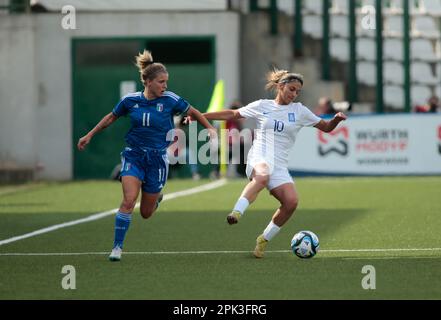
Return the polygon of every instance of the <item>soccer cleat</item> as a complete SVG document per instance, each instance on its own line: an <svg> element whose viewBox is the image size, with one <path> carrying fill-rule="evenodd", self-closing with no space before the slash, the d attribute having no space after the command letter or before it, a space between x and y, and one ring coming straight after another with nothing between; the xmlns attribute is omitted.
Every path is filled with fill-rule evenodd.
<svg viewBox="0 0 441 320"><path fill-rule="evenodd" d="M109 256L109 260L112 261L120 261L121 259L122 249L118 246L117 246L113 248L111 254Z"/></svg>
<svg viewBox="0 0 441 320"><path fill-rule="evenodd" d="M259 235L256 240L256 245L255 249L253 253L256 258L263 258L264 253L268 240L264 239L263 234L261 235Z"/></svg>
<svg viewBox="0 0 441 320"><path fill-rule="evenodd" d="M238 223L239 218L240 220L241 214L239 211L234 211L234 209L227 217L227 221L230 225Z"/></svg>

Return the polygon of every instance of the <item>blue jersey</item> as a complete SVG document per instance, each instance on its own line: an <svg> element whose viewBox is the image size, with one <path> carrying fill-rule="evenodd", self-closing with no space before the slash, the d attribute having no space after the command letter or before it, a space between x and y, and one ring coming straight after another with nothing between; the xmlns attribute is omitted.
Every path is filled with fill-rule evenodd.
<svg viewBox="0 0 441 320"><path fill-rule="evenodd" d="M119 103L115 107L112 112L117 117L129 115L131 122L131 127L125 137L125 141L129 147L140 148L147 148L159 150L164 150L174 141L167 141L167 133L174 128L173 116L187 112L190 106L189 103L172 92L166 91L162 96L151 100L147 100L142 92L131 93L123 97Z"/></svg>

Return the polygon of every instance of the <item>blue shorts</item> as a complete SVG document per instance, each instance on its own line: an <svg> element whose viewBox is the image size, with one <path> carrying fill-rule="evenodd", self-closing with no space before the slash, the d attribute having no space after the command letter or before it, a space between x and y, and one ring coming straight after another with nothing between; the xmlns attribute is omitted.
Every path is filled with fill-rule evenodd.
<svg viewBox="0 0 441 320"><path fill-rule="evenodd" d="M166 150L144 149L126 147L121 153L121 167L120 176L133 176L139 179L142 183L142 191L148 193L159 193L163 188L167 180L169 163L166 152Z"/></svg>

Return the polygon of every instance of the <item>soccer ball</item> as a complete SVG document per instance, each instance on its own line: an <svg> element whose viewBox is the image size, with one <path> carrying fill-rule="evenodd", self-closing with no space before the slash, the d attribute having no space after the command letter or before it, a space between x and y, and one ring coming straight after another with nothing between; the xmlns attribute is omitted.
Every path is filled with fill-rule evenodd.
<svg viewBox="0 0 441 320"><path fill-rule="evenodd" d="M293 253L297 256L301 258L311 258L316 255L319 250L319 240L316 234L310 231L300 231L294 235L291 241L291 246Z"/></svg>

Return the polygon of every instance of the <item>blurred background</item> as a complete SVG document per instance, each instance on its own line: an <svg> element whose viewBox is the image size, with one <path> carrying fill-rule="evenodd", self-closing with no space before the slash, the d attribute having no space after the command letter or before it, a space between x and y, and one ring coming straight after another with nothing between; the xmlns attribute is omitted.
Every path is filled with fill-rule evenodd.
<svg viewBox="0 0 441 320"><path fill-rule="evenodd" d="M108 179L117 164L129 121L120 121L95 137L85 152L79 153L76 148L77 140L94 126L126 93L143 89L134 62L134 56L145 48L152 51L154 59L165 64L170 72L169 89L183 97L202 112L206 111L216 82L222 79L225 84L225 108L272 96L264 90L266 72L276 67L303 74L306 83L299 100L320 116L327 117L338 111L345 111L351 117L332 135L321 135L312 129L300 135L296 153L290 156L290 169L293 174L316 175L441 175L441 112L438 98L441 94L441 0L162 0L95 1L91 0L0 0L0 183L16 183L34 180ZM213 171L212 166L199 166L198 176L209 177ZM177 177L191 176L190 168L182 169ZM245 123L243 127L253 127L252 123Z"/></svg>

